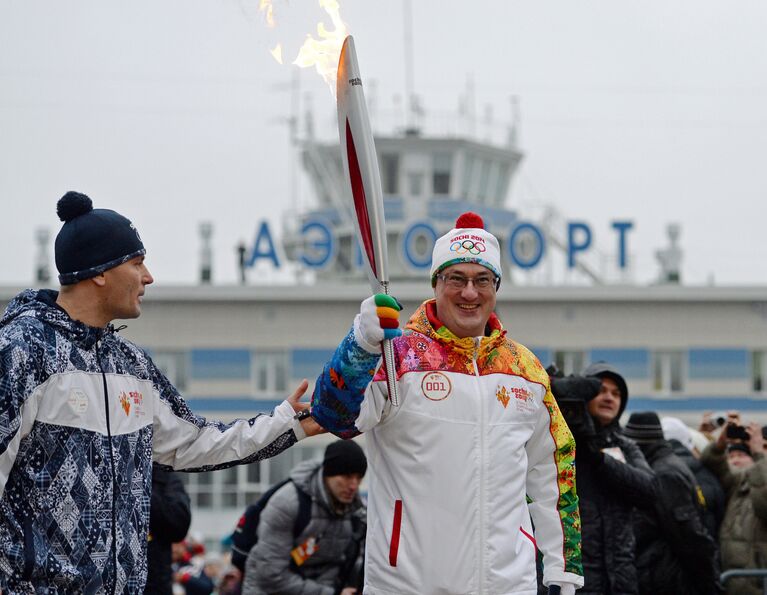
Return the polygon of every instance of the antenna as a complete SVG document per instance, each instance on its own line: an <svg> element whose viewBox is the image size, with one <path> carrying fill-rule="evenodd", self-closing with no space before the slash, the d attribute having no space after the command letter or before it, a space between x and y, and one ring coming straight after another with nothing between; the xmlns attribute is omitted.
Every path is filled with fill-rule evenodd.
<svg viewBox="0 0 767 595"><path fill-rule="evenodd" d="M405 70L405 110L406 118L405 127L406 131L412 130L415 124L414 119L414 112L417 104L414 97L414 65L413 42L413 29L412 6L411 0L403 0L404 38L403 42L404 48Z"/></svg>
<svg viewBox="0 0 767 595"><path fill-rule="evenodd" d="M240 285L246 285L247 280L246 277L246 268L247 248L244 241L240 241L236 248L238 256L238 263L239 279Z"/></svg>
<svg viewBox="0 0 767 595"><path fill-rule="evenodd" d="M493 108L492 104L488 103L484 105L484 110L483 119L485 127L485 135L486 141L489 145L492 141L492 137L494 126L494 115Z"/></svg>
<svg viewBox="0 0 767 595"><path fill-rule="evenodd" d="M508 146L513 149L517 149L519 147L521 120L520 99L518 95L510 95L511 113L511 124L509 129Z"/></svg>
<svg viewBox="0 0 767 595"><path fill-rule="evenodd" d="M212 263L213 259L211 243L211 239L213 231L213 224L209 221L200 222L198 229L201 241L200 260L200 284L208 285L212 283Z"/></svg>
<svg viewBox="0 0 767 595"><path fill-rule="evenodd" d="M291 89L291 109L288 122L289 126L290 142L289 153L290 173L290 184L291 202L293 209L297 212L299 208L299 196L297 162L296 148L298 143L301 92L300 69L295 67L292 72Z"/></svg>
<svg viewBox="0 0 767 595"><path fill-rule="evenodd" d="M464 112L467 128L467 136L473 139L476 138L476 115L475 92L473 73L469 73L466 80L465 95Z"/></svg>
<svg viewBox="0 0 767 595"><path fill-rule="evenodd" d="M36 283L45 284L50 281L50 270L48 252L48 245L50 238L50 232L48 228L36 228L35 237L37 245L37 251L35 273Z"/></svg>
<svg viewBox="0 0 767 595"><path fill-rule="evenodd" d="M681 267L683 256L683 252L679 244L679 239L681 232L681 226L677 223L672 223L667 225L666 231L669 244L666 248L656 251L655 255L661 269L659 282L662 284L681 284Z"/></svg>

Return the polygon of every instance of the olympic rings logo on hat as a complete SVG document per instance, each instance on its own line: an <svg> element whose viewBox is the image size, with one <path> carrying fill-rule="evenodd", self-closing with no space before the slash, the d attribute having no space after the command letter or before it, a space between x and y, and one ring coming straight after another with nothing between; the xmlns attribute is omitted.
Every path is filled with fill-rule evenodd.
<svg viewBox="0 0 767 595"><path fill-rule="evenodd" d="M461 241L456 241L451 244L449 250L459 255L469 254L476 256L486 251L486 247L483 241L474 241L469 239L465 239Z"/></svg>

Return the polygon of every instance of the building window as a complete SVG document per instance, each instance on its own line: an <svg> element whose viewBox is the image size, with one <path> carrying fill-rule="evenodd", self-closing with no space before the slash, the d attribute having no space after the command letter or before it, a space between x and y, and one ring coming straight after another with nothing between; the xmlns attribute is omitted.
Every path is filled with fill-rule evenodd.
<svg viewBox="0 0 767 595"><path fill-rule="evenodd" d="M432 170L433 193L436 195L445 195L450 193L450 186L452 163L452 155L449 153L437 153L433 155Z"/></svg>
<svg viewBox="0 0 767 595"><path fill-rule="evenodd" d="M752 352L752 372L751 376L752 380L752 391L761 393L767 392L767 351L762 350Z"/></svg>
<svg viewBox="0 0 767 595"><path fill-rule="evenodd" d="M267 464L262 469L267 479L267 487L283 480L287 478L294 467L304 461L314 459L321 459L327 444L323 444L318 446L298 448L293 447L286 450L274 457L261 462Z"/></svg>
<svg viewBox="0 0 767 595"><path fill-rule="evenodd" d="M321 444L314 446L294 446L275 457L246 465L240 465L221 470L197 473L180 473L179 475L186 487L193 509L218 510L225 508L243 509L248 505L254 502L273 485L287 478L291 470L300 462L312 459L321 459L326 445Z"/></svg>
<svg viewBox="0 0 767 595"><path fill-rule="evenodd" d="M682 391L684 374L683 355L683 351L659 351L654 353L653 360L653 387L656 392L668 394Z"/></svg>
<svg viewBox="0 0 767 595"><path fill-rule="evenodd" d="M381 159L381 163L383 192L386 194L397 194L399 191L399 155L395 154L382 154Z"/></svg>
<svg viewBox="0 0 767 595"><path fill-rule="evenodd" d="M265 491L263 484L261 466L262 463L267 463L267 460L239 467L242 475L244 475L241 487L240 492L245 500L246 504L256 501L261 494Z"/></svg>
<svg viewBox="0 0 767 595"><path fill-rule="evenodd" d="M282 393L286 390L287 384L287 353L282 351L256 351L253 355L254 389L255 394L274 393Z"/></svg>
<svg viewBox="0 0 767 595"><path fill-rule="evenodd" d="M422 172L411 172L407 174L408 183L409 195L415 197L423 195L424 175Z"/></svg>
<svg viewBox="0 0 767 595"><path fill-rule="evenodd" d="M157 367L180 392L186 390L188 381L188 368L187 353L180 351L167 351L160 350L152 352L152 359Z"/></svg>
<svg viewBox="0 0 767 595"><path fill-rule="evenodd" d="M508 185L510 177L509 172L510 168L508 164L501 164L498 173L496 184L495 198L499 204L504 204L506 195L508 191Z"/></svg>
<svg viewBox="0 0 767 595"><path fill-rule="evenodd" d="M474 172L474 168L475 160L473 155L466 154L464 160L464 166L462 178L462 192L463 198L472 198L471 194L473 189L472 184Z"/></svg>
<svg viewBox="0 0 767 595"><path fill-rule="evenodd" d="M489 160L483 159L480 163L479 185L478 194L478 198L480 202L485 202L488 197L488 189L490 178L490 172L492 163Z"/></svg>
<svg viewBox="0 0 767 595"><path fill-rule="evenodd" d="M214 487L214 474L211 472L203 472L201 473L180 473L179 476L184 483L190 498L191 506L199 508L213 508L214 495L216 491Z"/></svg>
<svg viewBox="0 0 767 595"><path fill-rule="evenodd" d="M558 350L554 352L554 362L558 370L565 375L581 373L584 368L585 360L585 355L584 351L576 350Z"/></svg>

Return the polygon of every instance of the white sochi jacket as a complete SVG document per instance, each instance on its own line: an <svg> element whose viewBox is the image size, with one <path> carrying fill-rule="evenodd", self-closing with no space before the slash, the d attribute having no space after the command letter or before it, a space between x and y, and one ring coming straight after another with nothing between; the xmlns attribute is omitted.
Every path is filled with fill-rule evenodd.
<svg viewBox="0 0 767 595"><path fill-rule="evenodd" d="M370 471L365 579L365 593L373 595L436 594L536 594L536 543L544 555L544 584L557 583L571 590L583 584L580 562L580 525L574 481L574 442L549 389L548 377L538 360L524 347L506 338L495 316L490 321L496 328L489 337L457 339L441 326L427 301L408 323L408 334L395 340L395 357L398 376L399 406L393 407L387 397L385 370L380 366L358 399L354 428L365 433ZM362 363L360 335L352 331L321 376L313 402L313 414L323 424L353 416L354 370L370 378ZM333 430L341 436L351 435L340 424Z"/></svg>

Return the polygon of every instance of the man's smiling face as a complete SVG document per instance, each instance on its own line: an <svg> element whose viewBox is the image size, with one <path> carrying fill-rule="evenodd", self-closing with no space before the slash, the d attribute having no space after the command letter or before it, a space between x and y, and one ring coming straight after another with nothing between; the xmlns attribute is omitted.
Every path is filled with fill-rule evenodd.
<svg viewBox="0 0 767 595"><path fill-rule="evenodd" d="M496 287L494 282L484 289L478 289L472 281L462 288L451 287L447 279L458 276L465 278L473 279L487 276L494 280L495 276L489 269L481 265L473 263L459 263L445 268L441 271L434 288L437 308L437 315L442 323L454 334L459 337L475 337L484 335L487 322L495 307L496 301Z"/></svg>

